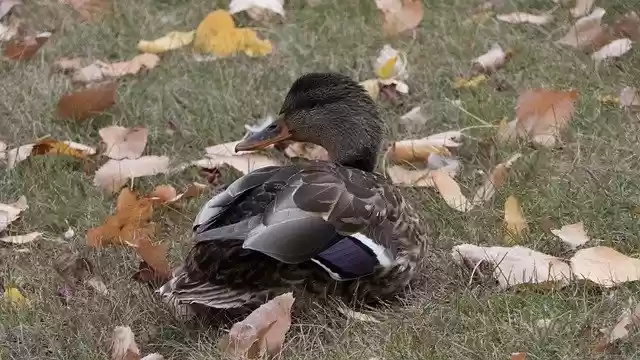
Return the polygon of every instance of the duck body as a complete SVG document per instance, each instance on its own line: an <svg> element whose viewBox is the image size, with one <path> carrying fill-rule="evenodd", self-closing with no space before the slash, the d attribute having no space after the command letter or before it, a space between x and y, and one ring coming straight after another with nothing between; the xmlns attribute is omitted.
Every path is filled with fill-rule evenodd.
<svg viewBox="0 0 640 360"><path fill-rule="evenodd" d="M205 305L214 308L231 308L258 305L281 292L297 289L323 296L339 296L348 301L371 302L396 293L405 287L414 275L419 250L410 246L419 235L408 212L408 207L398 190L377 174L324 161L313 161L280 167L275 166L258 169L240 178L206 203L194 222L195 243L183 265L160 291L163 295L172 297L180 303Z"/></svg>

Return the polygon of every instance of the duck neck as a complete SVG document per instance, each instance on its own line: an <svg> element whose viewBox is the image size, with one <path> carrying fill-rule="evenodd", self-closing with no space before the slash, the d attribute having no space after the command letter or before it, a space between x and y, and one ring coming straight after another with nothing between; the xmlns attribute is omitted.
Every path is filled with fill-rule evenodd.
<svg viewBox="0 0 640 360"><path fill-rule="evenodd" d="M377 157L379 149L375 149L365 146L360 147L346 146L339 146L337 147L331 146L326 147L329 157L332 161L344 166L356 168L368 172L373 172L377 164Z"/></svg>

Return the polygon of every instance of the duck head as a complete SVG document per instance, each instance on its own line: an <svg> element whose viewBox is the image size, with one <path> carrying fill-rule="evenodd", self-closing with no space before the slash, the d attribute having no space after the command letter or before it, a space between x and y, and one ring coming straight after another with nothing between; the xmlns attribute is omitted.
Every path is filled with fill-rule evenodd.
<svg viewBox="0 0 640 360"><path fill-rule="evenodd" d="M378 112L376 104L363 87L349 77L335 73L310 73L302 76L293 83L275 120L260 131L250 135L237 144L236 151L256 150L287 140L314 143L326 149L332 161L367 171L373 171L384 136L384 124Z"/></svg>

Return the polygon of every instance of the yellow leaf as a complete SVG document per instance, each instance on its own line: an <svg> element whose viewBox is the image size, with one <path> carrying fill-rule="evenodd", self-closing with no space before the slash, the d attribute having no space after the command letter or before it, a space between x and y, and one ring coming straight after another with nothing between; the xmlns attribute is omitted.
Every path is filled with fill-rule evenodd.
<svg viewBox="0 0 640 360"><path fill-rule="evenodd" d="M397 61L398 56L394 56L390 58L385 62L377 69L376 70L376 75L381 78L385 79L390 78L394 75L395 66Z"/></svg>
<svg viewBox="0 0 640 360"><path fill-rule="evenodd" d="M527 228L527 224L517 198L511 195L506 199L504 211L505 233L504 239L506 244L516 244L520 242L519 239Z"/></svg>
<svg viewBox="0 0 640 360"><path fill-rule="evenodd" d="M487 80L487 77L484 75L478 75L480 76L476 76L469 79L465 78L457 78L454 83L454 89L469 88L475 88Z"/></svg>
<svg viewBox="0 0 640 360"><path fill-rule="evenodd" d="M28 299L26 299L18 289L14 287L8 287L5 291L3 296L5 300L9 302L13 305L15 306L22 307L27 306L29 303Z"/></svg>
<svg viewBox="0 0 640 360"><path fill-rule="evenodd" d="M232 17L227 11L221 10L216 10L205 17L196 30L194 42L194 49L199 52L210 53L221 57L232 56L239 52L243 52L249 56L262 56L268 54L272 51L272 44L267 40L261 40L252 29L236 28Z"/></svg>
<svg viewBox="0 0 640 360"><path fill-rule="evenodd" d="M152 41L142 40L138 43L137 48L141 51L147 53L160 53L180 48L190 44L194 41L195 31L182 32L176 31L172 31L162 37Z"/></svg>

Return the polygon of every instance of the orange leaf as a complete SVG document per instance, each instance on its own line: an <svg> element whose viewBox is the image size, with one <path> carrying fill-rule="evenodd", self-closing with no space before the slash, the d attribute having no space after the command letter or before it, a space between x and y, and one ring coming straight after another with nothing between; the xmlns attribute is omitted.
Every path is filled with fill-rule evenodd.
<svg viewBox="0 0 640 360"><path fill-rule="evenodd" d="M424 13L422 2L422 0L376 0L376 4L378 8L382 13L383 17L383 32L388 36L392 36L416 28L422 20Z"/></svg>
<svg viewBox="0 0 640 360"><path fill-rule="evenodd" d="M133 247L138 254L153 271L155 276L160 279L169 279L171 271L171 269L166 256L168 248L168 243L162 243L155 245L152 243L150 237L144 237L138 239L137 243Z"/></svg>
<svg viewBox="0 0 640 360"><path fill-rule="evenodd" d="M98 86L63 95L58 104L58 117L62 119L66 119L83 120L94 115L102 113L106 109L114 105L116 100L117 90L117 82L108 82Z"/></svg>
<svg viewBox="0 0 640 360"><path fill-rule="evenodd" d="M512 353L511 356L511 360L526 360L527 358L526 353L522 352L518 352L516 353Z"/></svg>
<svg viewBox="0 0 640 360"><path fill-rule="evenodd" d="M574 110L574 102L578 97L578 93L576 90L566 91L562 91L539 89L531 89L522 93L517 100L516 111L517 122L516 126L518 134L523 135L528 135L533 141L542 145L551 145L555 144L555 140L559 140L560 133L567 128L573 116Z"/></svg>
<svg viewBox="0 0 640 360"><path fill-rule="evenodd" d="M38 140L34 145L31 151L31 155L66 155L81 159L85 158L93 152L94 153L96 151L88 147L85 150L80 147L75 147L68 143L62 142L48 137Z"/></svg>
<svg viewBox="0 0 640 360"><path fill-rule="evenodd" d="M98 20L102 15L108 11L111 6L111 0L59 0L63 3L68 4L74 8L80 14L82 18L88 21Z"/></svg>
<svg viewBox="0 0 640 360"><path fill-rule="evenodd" d="M33 57L40 48L50 38L51 34L50 32L45 32L34 36L30 36L23 39L14 41L6 45L4 49L4 53L7 58L14 60L28 60Z"/></svg>
<svg viewBox="0 0 640 360"><path fill-rule="evenodd" d="M148 196L150 198L156 203L165 203L173 201L178 195L176 190L173 186L169 185L158 185L154 189Z"/></svg>
<svg viewBox="0 0 640 360"><path fill-rule="evenodd" d="M125 187L120 193L117 200L116 213L108 217L103 225L89 229L87 233L87 245L94 247L100 247L114 245L123 245L125 242L134 244L141 238L146 238L152 236L154 231L153 224L149 223L151 218L153 209L152 202L148 199L138 199L137 194Z"/></svg>
<svg viewBox="0 0 640 360"><path fill-rule="evenodd" d="M221 339L221 345L226 353L231 355L242 356L249 359L260 358L266 353L270 356L278 355L282 347L286 333L289 329L291 324L291 310L294 300L292 293L285 293L274 298L254 311L242 321L234 324L229 333Z"/></svg>
<svg viewBox="0 0 640 360"><path fill-rule="evenodd" d="M132 279L138 282L144 283L151 284L158 287L160 286L169 280L169 278L157 273L147 262L143 261L139 265L139 269L132 277Z"/></svg>

